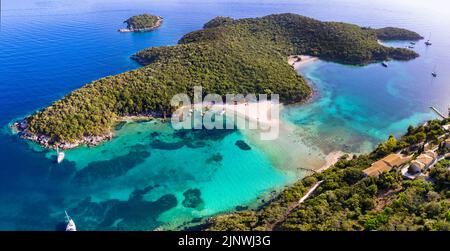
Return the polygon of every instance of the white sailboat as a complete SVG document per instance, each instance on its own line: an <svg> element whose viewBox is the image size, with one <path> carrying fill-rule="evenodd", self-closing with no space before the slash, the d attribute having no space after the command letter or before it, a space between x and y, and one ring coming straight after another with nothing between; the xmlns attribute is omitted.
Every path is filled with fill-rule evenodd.
<svg viewBox="0 0 450 251"><path fill-rule="evenodd" d="M58 148L57 149L57 163L59 164L64 160L65 154L64 152L60 152Z"/></svg>
<svg viewBox="0 0 450 251"><path fill-rule="evenodd" d="M65 211L66 218L68 222L68 223L66 227L66 231L77 231L76 226L73 220L67 213L67 211Z"/></svg>
<svg viewBox="0 0 450 251"><path fill-rule="evenodd" d="M426 46L431 46L432 45L431 40L431 32L429 38L425 43Z"/></svg>

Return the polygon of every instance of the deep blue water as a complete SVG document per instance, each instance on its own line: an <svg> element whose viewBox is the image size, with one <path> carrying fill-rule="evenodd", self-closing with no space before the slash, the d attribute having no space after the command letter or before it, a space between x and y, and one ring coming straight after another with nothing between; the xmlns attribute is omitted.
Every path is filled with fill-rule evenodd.
<svg viewBox="0 0 450 251"><path fill-rule="evenodd" d="M55 229L65 208L69 208L84 229L151 229L163 224L176 225L183 221L233 209L242 204L251 204L257 197L292 181L289 174L279 171L272 152L255 144L251 152L241 152L231 146L235 140L247 139L238 132L211 137L206 142L198 135L193 135L194 141L206 144L211 148L182 148L171 151L159 149L148 139L141 141L140 132L163 130L162 138L167 141L186 140L151 124L128 125L123 130L123 137L95 149L79 149L67 154L67 159L61 167L55 165L50 152L30 145L9 133L8 123L46 106L73 90L93 80L140 67L128 57L145 47L175 44L185 33L201 28L203 24L215 16L252 17L275 13L292 12L326 20L344 21L372 27L398 26L414 30L433 40L433 46L426 49L421 41L415 48L422 55L419 59L408 62L393 62L387 70L377 65L358 67L321 62L307 67L301 71L315 83L320 92L319 99L307 106L287 108L283 117L303 131L296 133L298 138L313 138L314 146L326 152L336 150L367 151L391 133L398 135L410 124L417 124L434 116L427 107L433 105L444 111L450 103L450 74L446 71L450 66L449 4L445 1L376 1L369 4L354 0L328 1L202 1L87 0L83 1L8 1L3 1L0 37L0 125L0 229ZM117 32L126 18L145 11L165 17L162 28L150 33L122 34ZM192 210L182 206L183 192L192 188L201 190L204 204ZM101 184L73 184L70 177L89 166ZM102 167L117 167L133 169L125 174L120 170L111 171L117 178L103 177ZM440 76L434 80L430 73L435 66ZM327 137L334 141L317 142L318 137ZM223 157L217 163L210 158L219 155ZM111 215L107 209L113 207L118 213ZM275 152L278 158L283 159L283 153ZM405 46L405 43L390 43L396 46Z"/></svg>

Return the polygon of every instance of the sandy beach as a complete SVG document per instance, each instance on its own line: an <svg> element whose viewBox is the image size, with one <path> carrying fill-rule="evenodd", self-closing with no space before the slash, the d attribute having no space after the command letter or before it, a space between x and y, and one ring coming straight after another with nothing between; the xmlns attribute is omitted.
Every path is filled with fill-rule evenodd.
<svg viewBox="0 0 450 251"><path fill-rule="evenodd" d="M329 168L333 165L338 162L341 157L347 153L340 151L335 151L330 153L325 157L325 159L326 163L323 166L313 171L318 172L322 172Z"/></svg>
<svg viewBox="0 0 450 251"><path fill-rule="evenodd" d="M282 104L274 103L270 101L264 101L260 102L246 102L235 104L198 104L192 105L192 110L202 111L204 115L210 113L220 114L224 116L231 116L235 115L239 118L242 118L251 123L258 125L258 129L271 127L278 126L280 122L278 117L274 112L279 112L282 108ZM180 108L175 112L176 116L181 116L181 114L191 108L191 106L186 106Z"/></svg>
<svg viewBox="0 0 450 251"><path fill-rule="evenodd" d="M305 55L292 55L288 57L288 63L296 70L297 70L306 64L319 60L319 58L317 57Z"/></svg>
<svg viewBox="0 0 450 251"><path fill-rule="evenodd" d="M258 124L259 128L262 127L266 128L268 127L279 126L280 121L278 116L276 117L272 116L277 110L278 114L283 105L273 103L269 101L255 103L251 102L233 105L228 104L220 105L215 105L214 108L215 109L223 110L227 116L235 114L240 118L244 118L248 121L252 123Z"/></svg>

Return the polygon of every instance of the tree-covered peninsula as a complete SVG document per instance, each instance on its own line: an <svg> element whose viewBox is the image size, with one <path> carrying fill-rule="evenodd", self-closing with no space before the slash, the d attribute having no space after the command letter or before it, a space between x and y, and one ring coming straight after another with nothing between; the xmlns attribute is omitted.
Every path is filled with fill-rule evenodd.
<svg viewBox="0 0 450 251"><path fill-rule="evenodd" d="M423 39L424 38L415 33L408 30L399 28L391 27L385 27L387 28L375 29L373 30L378 38L381 40L412 40L414 41L419 39ZM370 28L367 30L371 30Z"/></svg>
<svg viewBox="0 0 450 251"><path fill-rule="evenodd" d="M123 32L140 32L151 31L160 27L163 21L163 18L158 16L147 14L141 14L143 15L138 15L131 17L123 22L128 25L126 29L121 29L118 31Z"/></svg>
<svg viewBox="0 0 450 251"><path fill-rule="evenodd" d="M408 49L386 47L378 43L379 35L383 33L383 39L398 38L397 34L393 31L380 33L375 29L369 29L350 24L333 22L324 22L294 14L279 14L257 18L237 19L218 17L208 22L203 29L187 34L180 40L178 45L150 48L137 53L132 58L145 66L139 69L96 80L79 89L74 91L50 106L30 116L16 126L23 137L36 141L47 147L71 148L81 144L96 144L105 136L110 137L112 128L120 117L131 115L143 115L164 116L174 111L169 102L174 94L185 93L192 95L192 86L202 86L205 93L216 93L223 95L230 93L254 93L278 93L282 102L287 103L301 102L311 94L311 89L306 82L287 62L287 56L292 55L306 54L341 63L361 65L388 59L409 60L419 55ZM409 39L421 39L420 35L414 32L402 30L402 34Z"/></svg>

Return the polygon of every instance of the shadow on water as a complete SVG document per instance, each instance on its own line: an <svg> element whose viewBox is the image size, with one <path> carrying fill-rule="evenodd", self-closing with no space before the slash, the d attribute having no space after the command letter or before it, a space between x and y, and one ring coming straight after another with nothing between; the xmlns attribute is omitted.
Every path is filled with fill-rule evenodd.
<svg viewBox="0 0 450 251"><path fill-rule="evenodd" d="M151 153L145 150L143 146L136 146L126 155L117 157L109 160L101 161L97 161L89 163L86 167L78 171L73 178L72 183L86 185L91 184L112 178L115 178L124 175L129 171L141 163L145 161L146 158L150 157Z"/></svg>
<svg viewBox="0 0 450 251"><path fill-rule="evenodd" d="M214 154L209 158L206 160L206 164L209 164L214 162L219 163L223 160L223 155L219 153L216 153Z"/></svg>
<svg viewBox="0 0 450 251"><path fill-rule="evenodd" d="M57 223L54 230L57 231L65 231L66 229L67 223L65 222L60 221L62 222Z"/></svg>
<svg viewBox="0 0 450 251"><path fill-rule="evenodd" d="M175 141L166 141L161 138L164 136L157 132L155 132L150 135L153 140L150 144L153 149L168 150L175 150L183 148L185 146L192 149L199 148L207 147L210 141L218 141L222 140L227 136L235 132L235 130L208 130L204 129L198 130L194 129L190 130L178 130L174 132L171 136Z"/></svg>
<svg viewBox="0 0 450 251"><path fill-rule="evenodd" d="M178 205L176 197L172 194L168 194L164 195L155 201L147 201L143 200L143 196L154 188L159 187L157 186L149 186L143 189L137 189L133 191L127 201L122 201L114 199L98 202L93 202L91 197L87 197L71 209L72 216L76 221L80 229L89 230L152 230L163 224L157 220L160 214Z"/></svg>
<svg viewBox="0 0 450 251"><path fill-rule="evenodd" d="M203 209L204 205L204 202L201 197L201 192L199 189L195 188L196 189L190 189L186 190L183 194L184 195L184 199L182 203L183 206L189 208L195 208L200 210Z"/></svg>

